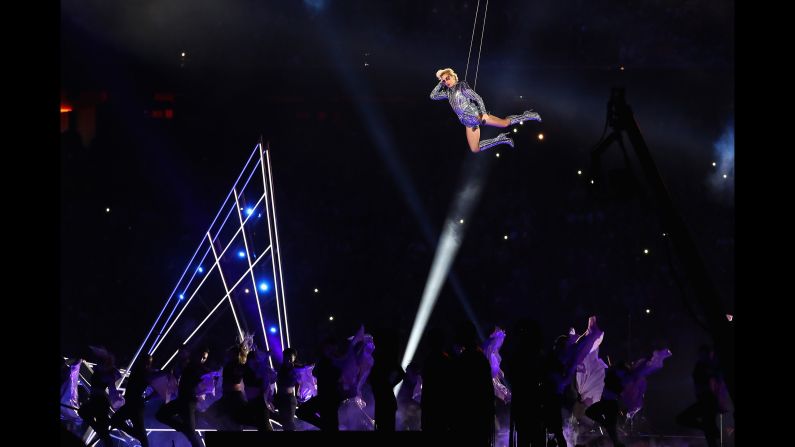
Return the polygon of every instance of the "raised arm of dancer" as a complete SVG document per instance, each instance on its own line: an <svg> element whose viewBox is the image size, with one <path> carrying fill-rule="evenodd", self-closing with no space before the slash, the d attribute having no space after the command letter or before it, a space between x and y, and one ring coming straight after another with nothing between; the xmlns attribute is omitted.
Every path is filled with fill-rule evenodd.
<svg viewBox="0 0 795 447"><path fill-rule="evenodd" d="M633 376L644 377L649 375L659 370L663 367L663 361L672 355L671 351L668 348L660 350L654 352L651 360L642 359L638 361L632 371Z"/></svg>
<svg viewBox="0 0 795 447"><path fill-rule="evenodd" d="M568 373L573 374L577 366L584 361L585 358L591 350L596 342L604 333L597 325L595 316L590 316L588 322L588 328L584 334L578 338L573 347L574 351L573 360L571 364L567 365Z"/></svg>
<svg viewBox="0 0 795 447"><path fill-rule="evenodd" d="M444 83L440 81L432 91L430 95L430 99L435 100L441 100L448 99L447 89Z"/></svg>

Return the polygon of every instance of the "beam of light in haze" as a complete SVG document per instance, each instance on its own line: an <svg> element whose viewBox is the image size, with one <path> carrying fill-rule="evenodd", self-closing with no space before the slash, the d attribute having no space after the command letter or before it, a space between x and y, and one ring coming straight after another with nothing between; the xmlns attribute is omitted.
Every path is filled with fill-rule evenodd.
<svg viewBox="0 0 795 447"><path fill-rule="evenodd" d="M467 159L463 171L463 180L445 220L444 227L429 274L401 364L405 370L413 358L433 309L436 303L443 284L451 268L466 232L467 224L461 224L461 219L465 222L471 222L470 215L479 201L492 159L491 157L474 157Z"/></svg>
<svg viewBox="0 0 795 447"><path fill-rule="evenodd" d="M421 202L419 194L411 179L410 173L401 159L388 126L381 110L368 102L359 100L356 95L366 96L370 83L362 77L361 73L353 69L355 64L347 63L343 52L339 47L340 43L334 39L327 39L325 42L335 64L334 67L338 74L354 97L354 101L360 113L361 119L365 122L367 131L393 179L397 184L412 213L419 225L423 235L429 245L436 245L438 239L429 219L428 214ZM483 339L483 332L473 311L466 293L462 285L454 272L450 272L449 278L455 294L469 319L473 322L481 339ZM324 17L316 23L329 36L335 35L333 24L327 23L327 19Z"/></svg>
<svg viewBox="0 0 795 447"><path fill-rule="evenodd" d="M315 13L318 13L324 10L326 6L326 0L304 0L304 5L308 8Z"/></svg>
<svg viewBox="0 0 795 447"><path fill-rule="evenodd" d="M713 193L731 202L734 197L734 131L733 124L728 124L719 139L713 143L715 158L716 159L715 168L708 178L708 183Z"/></svg>

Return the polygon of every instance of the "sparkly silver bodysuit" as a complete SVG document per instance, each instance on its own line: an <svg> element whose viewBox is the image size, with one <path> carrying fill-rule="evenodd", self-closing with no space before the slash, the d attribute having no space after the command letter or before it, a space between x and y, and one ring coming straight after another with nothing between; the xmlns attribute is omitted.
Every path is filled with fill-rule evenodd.
<svg viewBox="0 0 795 447"><path fill-rule="evenodd" d="M430 95L431 100L439 100L448 99L451 106L461 122L464 126L475 128L482 124L480 116L487 113L483 100L465 81L459 81L450 89L441 81L433 90Z"/></svg>

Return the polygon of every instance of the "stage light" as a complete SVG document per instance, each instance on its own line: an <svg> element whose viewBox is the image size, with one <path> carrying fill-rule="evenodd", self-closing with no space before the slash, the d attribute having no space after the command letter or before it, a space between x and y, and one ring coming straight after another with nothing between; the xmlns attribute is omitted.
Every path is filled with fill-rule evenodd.
<svg viewBox="0 0 795 447"><path fill-rule="evenodd" d="M238 257L241 258L245 258L246 256L245 251L241 250L239 251L238 252Z"/></svg>
<svg viewBox="0 0 795 447"><path fill-rule="evenodd" d="M545 139L544 138L544 135L541 133L538 134L538 139L541 140Z"/></svg>
<svg viewBox="0 0 795 447"><path fill-rule="evenodd" d="M716 162L712 162L712 166L715 167L716 167Z"/></svg>
<svg viewBox="0 0 795 447"><path fill-rule="evenodd" d="M578 175L582 175L582 171L580 170L578 170L577 173Z"/></svg>
<svg viewBox="0 0 795 447"><path fill-rule="evenodd" d="M271 334L275 334L277 332L277 328L275 326L271 326L269 329L269 330Z"/></svg>
<svg viewBox="0 0 795 447"><path fill-rule="evenodd" d="M594 184L594 180L593 179L589 181L591 182L589 183Z"/></svg>
<svg viewBox="0 0 795 447"><path fill-rule="evenodd" d="M316 287L314 290L314 293L318 293L319 291Z"/></svg>
<svg viewBox="0 0 795 447"><path fill-rule="evenodd" d="M204 270L202 266L199 266L197 269L198 273L200 273L200 274L204 272Z"/></svg>
<svg viewBox="0 0 795 447"><path fill-rule="evenodd" d="M645 308L645 312L648 316L651 312L651 309L647 308L646 310Z"/></svg>
<svg viewBox="0 0 795 447"><path fill-rule="evenodd" d="M513 131L515 133L519 132L518 131L518 129L514 128Z"/></svg>
<svg viewBox="0 0 795 447"><path fill-rule="evenodd" d="M648 254L649 252L649 250L647 249L645 249L643 250L644 254Z"/></svg>
<svg viewBox="0 0 795 447"><path fill-rule="evenodd" d="M251 207L247 207L249 208L246 208L245 212L247 213L245 214L249 216L253 213L253 209Z"/></svg>
<svg viewBox="0 0 795 447"><path fill-rule="evenodd" d="M498 153L496 153L496 157L499 158L500 156L500 154Z"/></svg>
<svg viewBox="0 0 795 447"><path fill-rule="evenodd" d="M108 206L105 210L106 213L109 213L110 212L110 208Z"/></svg>
<svg viewBox="0 0 795 447"><path fill-rule="evenodd" d="M723 174L723 178L726 179L727 178L727 174Z"/></svg>
<svg viewBox="0 0 795 447"><path fill-rule="evenodd" d="M184 300L184 294L181 293L179 296L180 301L181 300Z"/></svg>
<svg viewBox="0 0 795 447"><path fill-rule="evenodd" d="M334 317L333 316L329 316L329 321L334 321Z"/></svg>
<svg viewBox="0 0 795 447"><path fill-rule="evenodd" d="M244 288L244 293L249 294L250 292L250 291L247 287L245 290Z"/></svg>
<svg viewBox="0 0 795 447"><path fill-rule="evenodd" d="M504 240L507 240L508 239L508 235L504 235Z"/></svg>
<svg viewBox="0 0 795 447"><path fill-rule="evenodd" d="M462 224L464 223L464 219L460 219L459 223L460 221L460 224Z"/></svg>
<svg viewBox="0 0 795 447"><path fill-rule="evenodd" d="M269 290L269 285L265 282L264 281L259 284L259 289L264 292Z"/></svg>
<svg viewBox="0 0 795 447"><path fill-rule="evenodd" d="M448 278L452 266L464 238L467 226L458 224L462 219L467 220L473 211L479 200L485 183L485 174L482 163L472 164L467 165L462 176L462 181L455 195L449 212L445 220L426 282L414 320L402 359L401 366L405 369L412 360L443 285ZM477 328L477 320L472 314L470 317Z"/></svg>

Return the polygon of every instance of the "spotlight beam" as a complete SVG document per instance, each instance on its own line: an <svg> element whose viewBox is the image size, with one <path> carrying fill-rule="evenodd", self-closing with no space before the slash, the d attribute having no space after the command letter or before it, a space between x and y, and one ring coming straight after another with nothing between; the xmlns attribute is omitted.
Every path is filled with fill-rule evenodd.
<svg viewBox="0 0 795 447"><path fill-rule="evenodd" d="M480 198L491 164L491 158L482 157L468 159L462 170L463 180L449 210L429 274L401 364L405 370L412 360L445 280L451 268L466 232L467 224L460 224L461 219L466 223L471 221L470 217Z"/></svg>
<svg viewBox="0 0 795 447"><path fill-rule="evenodd" d="M454 223L447 222L441 237L422 296L420 304L415 318L406 349L401 364L404 370L409 365L414 355L428 320L437 301L439 293L452 263L460 246L460 240L455 239L453 227Z"/></svg>
<svg viewBox="0 0 795 447"><path fill-rule="evenodd" d="M428 213L423 205L420 195L411 178L410 173L401 159L400 153L395 147L394 139L391 134L390 127L385 124L386 120L380 109L361 99L366 94L370 83L357 71L350 69L352 65L344 63L346 59L346 54L335 40L331 39L325 42L330 53L334 56L333 60L338 62L334 66L340 77L345 83L348 89L353 95L354 102L360 113L362 120L367 123L366 128L374 145L396 184L400 190L405 201L419 226L426 241L430 245L439 245L438 233L432 228ZM471 308L468 297L457 275L452 271L449 275L449 279L456 297L470 320L474 323L481 339L483 339L483 332ZM331 35L334 28L333 23L329 26L323 21L318 21L317 25L322 30Z"/></svg>

